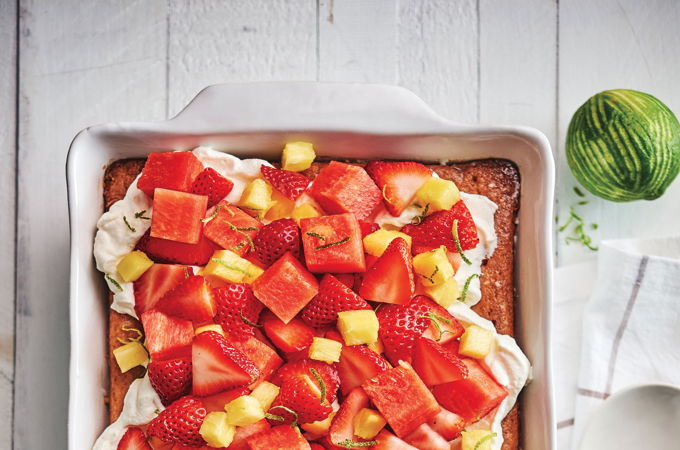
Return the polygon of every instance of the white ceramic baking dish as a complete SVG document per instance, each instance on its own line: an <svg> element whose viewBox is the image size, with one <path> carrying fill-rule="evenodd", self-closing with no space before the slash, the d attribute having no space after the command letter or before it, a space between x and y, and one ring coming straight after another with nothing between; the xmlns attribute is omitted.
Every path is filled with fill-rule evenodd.
<svg viewBox="0 0 680 450"><path fill-rule="evenodd" d="M350 158L408 159L427 161L461 161L488 158L504 158L515 162L521 173L521 204L517 237L516 271L517 307L517 339L533 364L533 381L522 393L522 449L527 450L554 449L554 430L551 377L550 332L552 266L551 242L554 166L549 144L545 136L537 130L524 127L485 127L454 124L439 116L410 91L398 87L379 85L293 82L289 83L256 83L216 85L205 89L175 118L160 123L113 123L87 128L76 136L69 151L67 169L71 240L70 313L71 340L69 426L69 450L88 450L107 423L108 415L103 399L107 389L107 313L103 276L95 269L92 252L96 223L103 210L102 191L104 168L115 159L146 156L149 152L193 148L199 145L209 145L240 157L278 158L284 143L293 140L313 141L321 157Z"/></svg>

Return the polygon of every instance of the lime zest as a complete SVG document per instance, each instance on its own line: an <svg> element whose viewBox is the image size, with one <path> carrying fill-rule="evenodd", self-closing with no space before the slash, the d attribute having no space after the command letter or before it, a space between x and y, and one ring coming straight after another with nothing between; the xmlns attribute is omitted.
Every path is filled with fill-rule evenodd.
<svg viewBox="0 0 680 450"><path fill-rule="evenodd" d="M585 201L580 201L575 205L570 206L569 211L569 216L563 225L559 226L558 231L559 233L565 232L572 224L573 226L569 235L564 238L564 241L567 245L572 242L577 242L581 244L592 251L596 251L599 249L592 244L592 238L586 231L587 222L576 212L575 207L587 204L589 202ZM597 230L598 226L595 222L589 226L593 230Z"/></svg>
<svg viewBox="0 0 680 450"><path fill-rule="evenodd" d="M245 317L242 310L240 310L239 313L241 319L244 323L253 327L261 328L263 325L255 323L252 322Z"/></svg>
<svg viewBox="0 0 680 450"><path fill-rule="evenodd" d="M314 249L319 250L320 250L328 248L334 246L343 244L349 241L350 237L348 236L338 241L319 246Z"/></svg>
<svg viewBox="0 0 680 450"><path fill-rule="evenodd" d="M190 274L188 268L185 266L183 266L183 268L185 279L190 277Z"/></svg>
<svg viewBox="0 0 680 450"><path fill-rule="evenodd" d="M239 233L244 236L248 243L252 252L255 248L254 243L248 234L245 233L245 231L258 231L258 228L254 227L238 227L231 223L232 222L225 221L225 223L229 226L232 231L237 231L235 232Z"/></svg>
<svg viewBox="0 0 680 450"><path fill-rule="evenodd" d="M202 223L207 223L214 219L219 213L221 211L222 207L222 205L217 205L217 206L214 212L209 216L202 219L201 220Z"/></svg>
<svg viewBox="0 0 680 450"><path fill-rule="evenodd" d="M386 192L387 184L385 184L382 189L382 196L385 201L386 202L390 205L394 205L395 203L387 197Z"/></svg>
<svg viewBox="0 0 680 450"><path fill-rule="evenodd" d="M364 447L368 447L376 445L380 444L378 443L380 442L376 440L360 442L358 441L353 441L349 439L346 439L346 440L338 442L336 444L345 448Z"/></svg>
<svg viewBox="0 0 680 450"><path fill-rule="evenodd" d="M581 189L579 187L575 186L573 188L574 193L578 196L584 199L585 195Z"/></svg>
<svg viewBox="0 0 680 450"><path fill-rule="evenodd" d="M418 318L422 318L429 319L436 327L439 334L436 340L438 343L442 339L443 335L448 332L451 333L449 330L442 330L440 323L440 321L448 325L452 324L450 320L443 317L437 315L431 312L426 315L417 316Z"/></svg>
<svg viewBox="0 0 680 450"><path fill-rule="evenodd" d="M411 223L411 224L418 225L423 222L426 217L429 210L430 205L428 202L424 207L423 211L418 216L414 217ZM420 207L420 205L416 204L414 204L418 207Z"/></svg>
<svg viewBox="0 0 680 450"><path fill-rule="evenodd" d="M154 411L154 414L158 415L161 412L160 409L156 408Z"/></svg>
<svg viewBox="0 0 680 450"><path fill-rule="evenodd" d="M497 434L494 432L483 437L478 441L473 449L474 450L478 450L481 446L481 445L490 440L496 437Z"/></svg>
<svg viewBox="0 0 680 450"><path fill-rule="evenodd" d="M439 266L435 264L435 268L433 272L429 277L427 276L425 277L428 281L434 285L436 284L433 279L435 275L439 272Z"/></svg>
<svg viewBox="0 0 680 450"><path fill-rule="evenodd" d="M151 220L151 218L143 215L147 212L147 210L143 210L134 214L135 219Z"/></svg>
<svg viewBox="0 0 680 450"><path fill-rule="evenodd" d="M231 265L225 261L221 259L215 258L211 258L211 261L213 261L221 265L230 270L236 271L241 273L245 275L249 275L249 273L245 270L239 267Z"/></svg>
<svg viewBox="0 0 680 450"><path fill-rule="evenodd" d="M245 242L241 242L231 247L233 250L237 251L244 247L246 244Z"/></svg>
<svg viewBox="0 0 680 450"><path fill-rule="evenodd" d="M472 264L470 260L466 256L463 251L460 240L458 232L458 220L454 219L453 223L452 232L457 252L459 253L463 261L468 265Z"/></svg>
<svg viewBox="0 0 680 450"><path fill-rule="evenodd" d="M475 277L479 278L481 276L478 274L472 274L466 279L461 295L460 300L461 302L465 302L470 285L472 281Z"/></svg>
<svg viewBox="0 0 680 450"><path fill-rule="evenodd" d="M123 289L119 282L114 279L109 273L105 274L105 278L118 289L118 290L123 291Z"/></svg>
<svg viewBox="0 0 680 450"><path fill-rule="evenodd" d="M293 415L295 417L292 423L291 422L291 427L296 427L298 422L298 414L293 410L285 406L281 405L278 405L271 408L270 407L270 411L276 409L282 409L288 412ZM280 421L284 421L285 420L283 417L279 416L280 417Z"/></svg>
<svg viewBox="0 0 680 450"><path fill-rule="evenodd" d="M133 227L128 221L126 216L123 216L123 220L128 229L132 232L136 232L136 228Z"/></svg>
<svg viewBox="0 0 680 450"><path fill-rule="evenodd" d="M326 238L322 235L318 233L312 232L306 232L306 234L310 236L315 237L323 241L325 241Z"/></svg>
<svg viewBox="0 0 680 450"><path fill-rule="evenodd" d="M273 414L267 412L263 415L265 415L265 418L272 420L281 421L282 423L285 419L281 416Z"/></svg>
<svg viewBox="0 0 680 450"><path fill-rule="evenodd" d="M310 371L316 380L320 387L321 392L320 399L320 404L323 404L326 399L326 389L327 391L326 385L322 378L318 372L315 368L310 368Z"/></svg>

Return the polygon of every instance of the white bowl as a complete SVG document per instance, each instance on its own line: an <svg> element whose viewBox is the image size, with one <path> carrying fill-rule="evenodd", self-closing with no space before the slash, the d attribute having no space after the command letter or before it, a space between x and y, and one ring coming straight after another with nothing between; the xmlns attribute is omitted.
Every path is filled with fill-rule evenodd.
<svg viewBox="0 0 680 450"><path fill-rule="evenodd" d="M285 142L293 140L313 141L321 156L332 158L356 158L407 159L429 161L461 161L488 158L505 158L516 163L521 175L521 203L516 252L517 339L533 364L533 381L521 395L522 448L526 450L554 449L554 426L551 376L550 331L552 269L552 218L554 167L550 146L545 136L537 130L525 127L492 127L457 125L439 116L414 94L402 88L381 85L294 82L290 83L240 83L211 86L201 91L191 103L173 119L156 123L116 123L94 126L81 131L72 142L68 157L67 171L71 240L70 310L71 342L69 425L69 450L88 450L109 420L103 397L107 390L107 309L103 278L93 265L92 248L97 221L103 210L102 188L104 168L113 160L144 156L153 151L194 148L199 145L208 145L241 157L277 158Z"/></svg>

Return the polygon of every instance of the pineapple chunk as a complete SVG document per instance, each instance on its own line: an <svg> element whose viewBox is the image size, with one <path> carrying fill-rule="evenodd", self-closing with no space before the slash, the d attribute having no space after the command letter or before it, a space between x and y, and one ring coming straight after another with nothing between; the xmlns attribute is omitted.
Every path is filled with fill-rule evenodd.
<svg viewBox="0 0 680 450"><path fill-rule="evenodd" d="M125 255L118 264L116 268L122 279L126 282L131 282L135 281L149 269L154 263L144 252L136 250Z"/></svg>
<svg viewBox="0 0 680 450"><path fill-rule="evenodd" d="M489 430L474 429L476 430L465 430L461 432L462 440L462 450L492 450L492 440L497 434Z"/></svg>
<svg viewBox="0 0 680 450"><path fill-rule="evenodd" d="M447 256L446 246L442 246L436 249L416 255L413 259L413 267L415 272L422 277L421 279L423 286L428 286L439 285L443 283L454 275L454 270Z"/></svg>
<svg viewBox="0 0 680 450"><path fill-rule="evenodd" d="M375 343L378 339L378 334L379 324L374 310L355 310L353 311L343 311L338 313L337 327L341 334L346 345L358 345Z"/></svg>
<svg viewBox="0 0 680 450"><path fill-rule="evenodd" d="M258 399L249 395L245 395L237 398L228 403L225 407L227 415L227 422L231 425L240 426L244 426L252 424L261 420L265 417L264 411Z"/></svg>
<svg viewBox="0 0 680 450"><path fill-rule="evenodd" d="M133 341L116 348L113 351L114 356L122 373L126 372L133 368L148 362L148 354L143 345L139 342Z"/></svg>
<svg viewBox="0 0 680 450"><path fill-rule="evenodd" d="M292 142L286 144L283 150L282 157L282 169L297 172L305 170L309 168L315 159L316 155L312 144L307 142Z"/></svg>
<svg viewBox="0 0 680 450"><path fill-rule="evenodd" d="M331 339L322 338L318 337L314 337L311 345L309 349L309 358L314 360L323 361L328 363L339 362L342 349L342 345L341 343Z"/></svg>
<svg viewBox="0 0 680 450"><path fill-rule="evenodd" d="M243 192L238 206L257 211L259 217L264 217L267 211L272 204L272 188L265 180L258 178L250 182Z"/></svg>
<svg viewBox="0 0 680 450"><path fill-rule="evenodd" d="M400 237L404 239L410 248L411 247L412 239L409 235L398 231L379 229L363 238L364 250L369 254L377 257L381 256L387 247L395 238Z"/></svg>
<svg viewBox="0 0 680 450"><path fill-rule="evenodd" d="M256 387L250 394L250 396L258 400L261 406L264 411L268 411L276 398L279 394L280 390L279 386L276 385L267 381L264 381Z"/></svg>
<svg viewBox="0 0 680 450"><path fill-rule="evenodd" d="M384 353L384 346L381 340L379 339L375 341L377 342L367 344L367 347L373 351L378 354L380 354Z"/></svg>
<svg viewBox="0 0 680 450"><path fill-rule="evenodd" d="M440 284L433 286L425 286L424 289L427 295L431 297L434 301L445 308L449 308L460 295L460 290L457 281L452 277Z"/></svg>
<svg viewBox="0 0 680 450"><path fill-rule="evenodd" d="M311 204L307 203L304 203L299 206L295 207L291 213L291 218L293 218L299 225L299 221L304 218L309 218L322 216L321 215L320 211Z"/></svg>
<svg viewBox="0 0 680 450"><path fill-rule="evenodd" d="M294 202L283 195L278 191L274 189L272 192L272 203L265 216L266 219L270 221L274 221L279 219L291 217L291 213L295 207L295 202Z"/></svg>
<svg viewBox="0 0 680 450"><path fill-rule="evenodd" d="M463 334L460 339L460 344L459 353L466 356L477 359L483 359L493 350L495 341L493 331L474 325L470 325Z"/></svg>
<svg viewBox="0 0 680 450"><path fill-rule="evenodd" d="M332 412L326 419L319 421L308 423L302 424L301 427L304 430L315 435L322 436L327 435L330 429L331 423L337 412Z"/></svg>
<svg viewBox="0 0 680 450"><path fill-rule="evenodd" d="M447 210L460 200L460 193L454 182L435 177L431 177L417 191L415 197L415 201L423 206L429 204L429 211L432 212L442 210Z"/></svg>
<svg viewBox="0 0 680 450"><path fill-rule="evenodd" d="M227 413L223 412L210 412L204 419L199 431L200 434L210 447L219 448L228 447L232 442L234 438L236 430L234 426L229 424L227 420Z"/></svg>
<svg viewBox="0 0 680 450"><path fill-rule="evenodd" d="M265 271L249 261L228 250L218 250L213 255L209 263L204 268L203 275L208 281L218 283L222 281L233 283L251 283L261 275Z"/></svg>
<svg viewBox="0 0 680 450"><path fill-rule="evenodd" d="M371 439L377 435L380 431L386 425L386 421L382 415L376 411L368 408L362 408L357 414L354 419L354 435L364 439Z"/></svg>
<svg viewBox="0 0 680 450"><path fill-rule="evenodd" d="M208 331L213 331L225 336L224 330L223 329L221 325L217 324L210 324L199 327L195 331L195 335L199 335L201 333Z"/></svg>

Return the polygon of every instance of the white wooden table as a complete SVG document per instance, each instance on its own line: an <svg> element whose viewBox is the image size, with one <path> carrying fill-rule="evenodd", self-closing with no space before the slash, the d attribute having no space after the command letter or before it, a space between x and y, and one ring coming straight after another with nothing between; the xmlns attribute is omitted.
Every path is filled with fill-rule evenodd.
<svg viewBox="0 0 680 450"><path fill-rule="evenodd" d="M564 162L563 143L570 115L590 95L604 89L624 87L649 91L680 113L680 2L667 0L299 0L0 0L0 260L0 449L65 449L68 384L68 229L64 165L69 142L77 131L90 124L122 120L161 120L178 112L204 85L226 81L263 80L365 81L398 84L413 90L440 113L458 122L530 125L543 131L552 143L558 167L557 210L563 217L577 199L571 188L576 184ZM665 235L678 231L680 180L661 201L614 204L595 199L578 210L588 221L600 224L592 234L596 241L604 238ZM597 256L575 244L566 247L558 235L555 260L561 265Z"/></svg>

